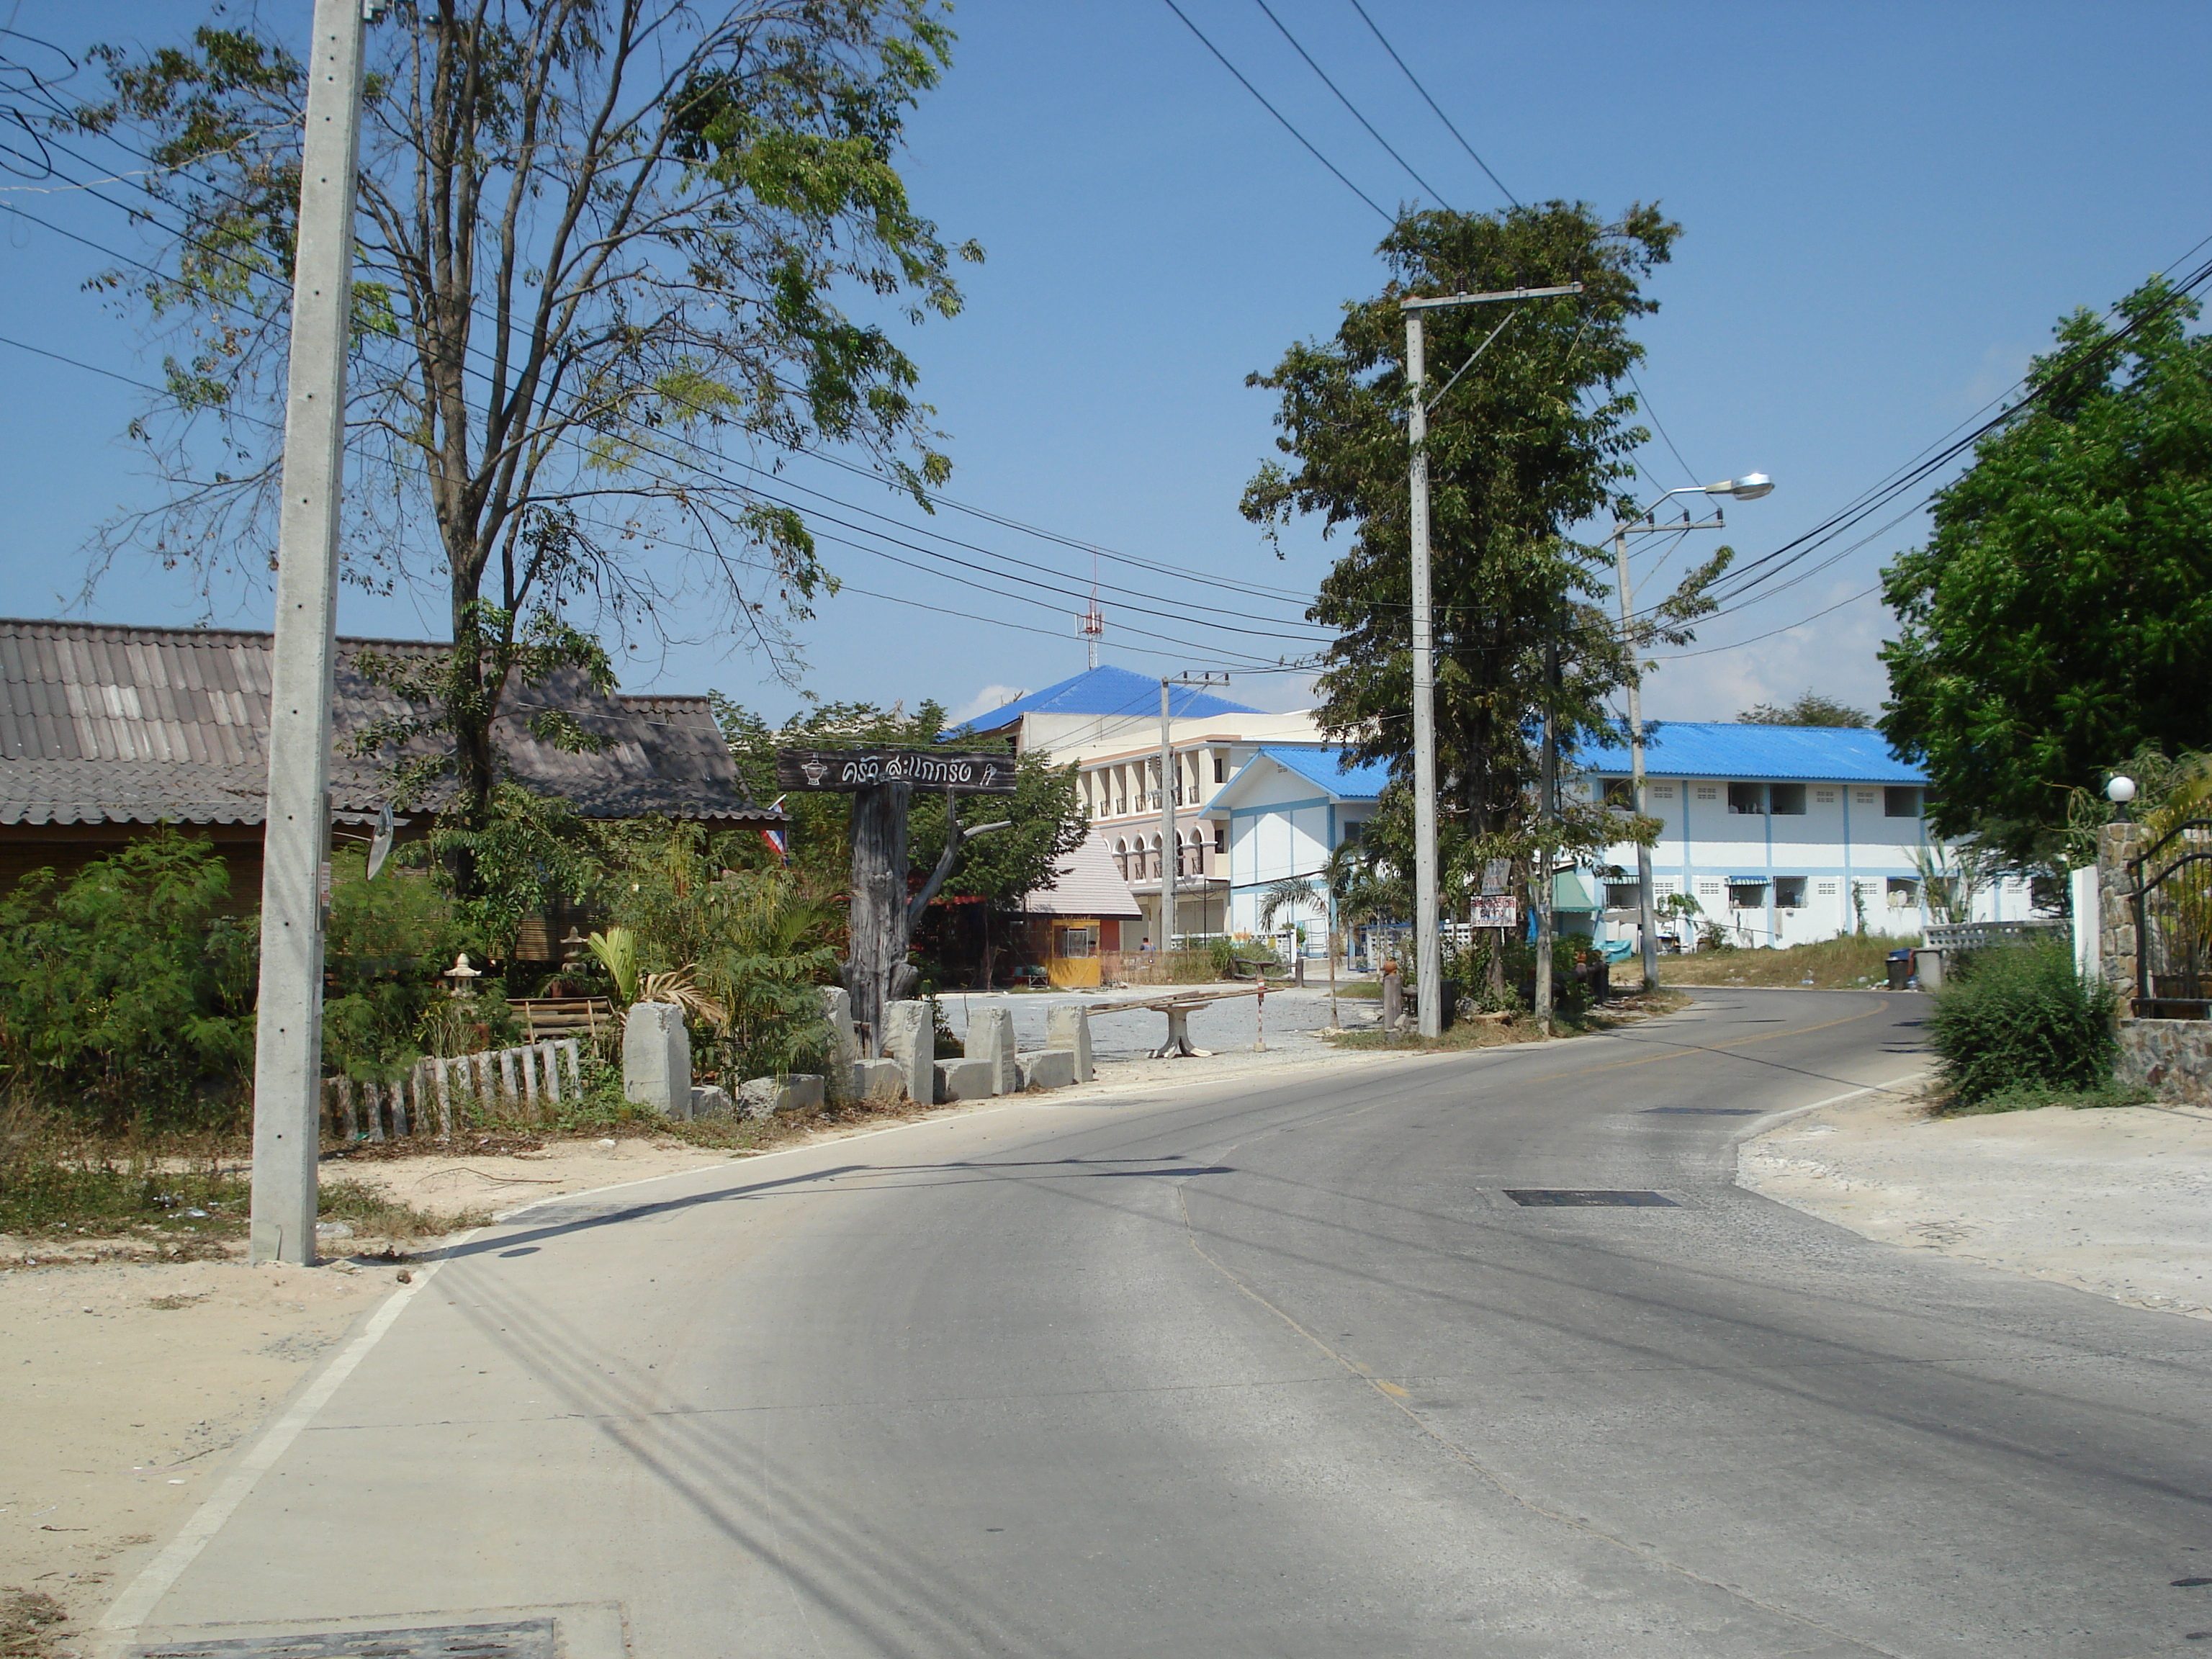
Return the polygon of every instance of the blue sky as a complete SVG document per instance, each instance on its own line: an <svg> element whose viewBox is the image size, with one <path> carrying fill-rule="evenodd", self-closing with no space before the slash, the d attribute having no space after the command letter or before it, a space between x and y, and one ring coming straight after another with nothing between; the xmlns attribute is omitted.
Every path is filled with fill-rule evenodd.
<svg viewBox="0 0 2212 1659"><path fill-rule="evenodd" d="M1654 198L1686 228L1674 263L1656 276L1642 386L1696 482L1761 469L1778 480L1771 497L1730 507L1727 539L1747 558L1790 539L1943 436L2012 382L2063 311L2110 301L2212 234L2212 175L2201 163L2201 66L2212 57L2212 8L2175 4L1473 5L1366 0L1367 8L1502 181L1523 198L1582 198L1607 210ZM1243 483L1271 450L1270 401L1242 382L1381 281L1372 249L1383 225L1242 89L1161 0L966 0L954 70L915 118L906 172L917 202L951 236L979 238L990 258L966 276L967 312L912 341L956 461L955 498L1166 568L1103 564L1105 658L1144 672L1230 666L1234 697L1275 708L1303 706L1300 676L1249 673L1247 659L1298 651L1297 615L1329 556L1310 532L1288 537L1280 562L1235 510ZM963 713L1066 677L1085 660L1060 586L1088 587L1091 557L1001 526L944 513L932 527L1002 556L1036 587L991 578L981 592L841 545L824 550L850 586L805 629L809 689L828 698L938 699ZM85 538L105 516L150 498L121 432L138 395L115 382L0 346L0 471L9 508L0 552L0 613L188 624L202 614L187 583L141 559L118 562L84 601ZM1693 654L1667 660L1648 684L1648 713L1710 720L1811 686L1869 707L1880 702L1885 611L1859 594L1923 525L1917 514L1807 580L1705 627ZM1275 11L1395 147L1455 207L1499 206L1498 192L1400 76L1346 0L1270 0ZM0 334L142 378L160 358L82 285L100 256L0 214ZM1387 207L1422 194L1291 51L1254 0L1180 0L1190 18L1352 181ZM628 687L723 691L779 716L798 700L741 648L709 641L628 659ZM161 38L191 5L19 0L15 27L63 41ZM435 606L346 592L339 623L349 634L434 635ZM3 201L114 246L131 245L115 212L83 198L10 193ZM802 467L800 480L909 521L914 511L851 477ZM266 627L269 594L227 594L213 621ZM1664 487L1694 480L1656 440L1643 461Z"/></svg>

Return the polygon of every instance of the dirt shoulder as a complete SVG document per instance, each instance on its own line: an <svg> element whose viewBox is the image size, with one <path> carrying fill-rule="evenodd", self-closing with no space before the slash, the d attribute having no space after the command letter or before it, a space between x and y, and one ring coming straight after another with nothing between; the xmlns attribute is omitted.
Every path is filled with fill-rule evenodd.
<svg viewBox="0 0 2212 1659"><path fill-rule="evenodd" d="M2212 1318L2212 1112L2152 1106L2078 1110L2064 1107L1948 1119L1930 1118L1922 1099L1876 1094L1796 1117L1740 1146L1738 1180L1745 1187L1886 1243L1929 1249L2084 1289L2138 1307Z"/></svg>

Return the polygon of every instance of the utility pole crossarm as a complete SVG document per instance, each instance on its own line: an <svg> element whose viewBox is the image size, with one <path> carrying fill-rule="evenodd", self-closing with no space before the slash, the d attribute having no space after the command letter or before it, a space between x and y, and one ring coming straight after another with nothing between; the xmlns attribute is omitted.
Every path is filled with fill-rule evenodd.
<svg viewBox="0 0 2212 1659"><path fill-rule="evenodd" d="M1407 299L1399 302L1401 312L1451 307L1467 305L1572 295L1583 292L1583 285L1578 283L1562 286L1468 293L1438 297Z"/></svg>

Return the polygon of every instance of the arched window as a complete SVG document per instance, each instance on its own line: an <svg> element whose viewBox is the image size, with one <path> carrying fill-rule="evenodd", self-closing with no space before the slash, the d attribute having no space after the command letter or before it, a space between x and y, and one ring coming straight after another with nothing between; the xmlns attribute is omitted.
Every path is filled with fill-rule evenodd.
<svg viewBox="0 0 2212 1659"><path fill-rule="evenodd" d="M1146 873L1156 879L1161 876L1164 867L1162 860L1162 837L1155 831L1150 840L1151 854L1150 866Z"/></svg>
<svg viewBox="0 0 2212 1659"><path fill-rule="evenodd" d="M1114 846L1114 861L1121 878L1125 882L1132 878L1129 862L1127 844L1126 839L1117 839Z"/></svg>

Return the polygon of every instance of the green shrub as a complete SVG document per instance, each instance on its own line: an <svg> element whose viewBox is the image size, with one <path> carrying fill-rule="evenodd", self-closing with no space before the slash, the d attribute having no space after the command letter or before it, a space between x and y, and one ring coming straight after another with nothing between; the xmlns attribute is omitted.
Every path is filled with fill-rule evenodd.
<svg viewBox="0 0 2212 1659"><path fill-rule="evenodd" d="M82 1127L150 1129L230 1127L240 1116L252 1059L257 939L252 923L225 914L231 878L210 842L164 829L94 861L65 880L49 869L26 877L0 902L0 1068L17 1097L58 1106Z"/></svg>
<svg viewBox="0 0 2212 1659"><path fill-rule="evenodd" d="M1980 952L1936 994L1929 1022L1929 1042L1941 1061L1943 1080L1956 1104L1964 1108L2031 1085L2080 1093L2094 1093L2110 1084L2116 1050L2112 992L2100 979L2085 980L2076 973L2070 951L2063 945L2036 945Z"/></svg>

